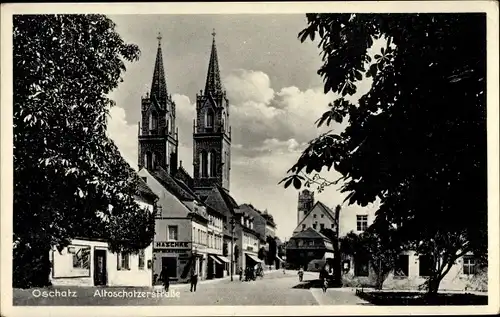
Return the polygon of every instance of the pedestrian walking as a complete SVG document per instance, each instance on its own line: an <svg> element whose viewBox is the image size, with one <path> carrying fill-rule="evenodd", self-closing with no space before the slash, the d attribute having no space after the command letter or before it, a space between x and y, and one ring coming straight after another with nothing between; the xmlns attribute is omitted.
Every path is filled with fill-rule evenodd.
<svg viewBox="0 0 500 317"><path fill-rule="evenodd" d="M197 274L196 268L193 268L191 272L190 282L191 284L191 290L189 291L194 292L192 291L196 292L196 289L198 281L198 272Z"/></svg>
<svg viewBox="0 0 500 317"><path fill-rule="evenodd" d="M161 280L164 286L165 291L168 292L169 290L169 277L168 273L167 266L163 266L162 270L160 274L160 282Z"/></svg>
<svg viewBox="0 0 500 317"><path fill-rule="evenodd" d="M243 270L240 266L238 273L239 271L239 280L242 281L243 277Z"/></svg>

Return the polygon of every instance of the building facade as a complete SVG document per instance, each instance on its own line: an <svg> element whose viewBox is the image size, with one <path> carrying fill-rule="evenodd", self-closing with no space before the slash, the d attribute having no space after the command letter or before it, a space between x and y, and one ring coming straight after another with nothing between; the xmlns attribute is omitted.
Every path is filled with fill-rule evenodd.
<svg viewBox="0 0 500 317"><path fill-rule="evenodd" d="M165 267L172 282L186 282L189 278L189 270L194 269L202 280L207 278L207 264L210 252L208 239L209 227L209 217L206 206L197 200L198 198L188 187L161 168L152 171L142 168L138 173L147 183L151 189L158 197L159 211L156 216L155 227L155 235L153 251L153 276L156 283L161 270Z"/></svg>
<svg viewBox="0 0 500 317"><path fill-rule="evenodd" d="M153 274L153 243L135 254L131 253L112 253L107 240L84 237L73 239L69 245L59 252L55 247L50 251L51 270L50 279L53 286L132 286L145 287L152 286ZM135 201L144 212L155 212L155 203L157 198L144 183L140 182Z"/></svg>
<svg viewBox="0 0 500 317"><path fill-rule="evenodd" d="M298 226L294 229L294 234L286 246L287 262L293 267L306 266L308 270L315 271L320 269L327 263L334 265L329 247L323 247L318 236L323 229L329 228L338 233L338 237L341 239L350 233L361 234L371 226L375 219L379 204L375 203L364 208L354 205L344 205L337 211L333 211L321 202L314 202L314 196L312 192L305 190L299 194L298 211ZM401 253L396 261L394 270L387 277L382 285L386 289L417 289L426 281L431 263L426 255L417 255L413 250L408 250ZM480 269L477 265L477 261L472 254L467 254L457 260L448 273L444 276L440 286L440 290L487 290L487 272ZM370 265L370 254L359 257L344 254L340 254L342 286L365 287L375 286L376 274ZM315 237L318 242L309 242ZM326 238L332 244L336 242Z"/></svg>
<svg viewBox="0 0 500 317"><path fill-rule="evenodd" d="M237 238L237 241L234 252L235 256L235 263L237 268L241 268L244 270L248 267L253 267L260 263L264 263L264 260L259 259L258 254L260 247L261 239L259 234L255 230L254 217L247 211L240 208L234 216L235 224L235 234Z"/></svg>

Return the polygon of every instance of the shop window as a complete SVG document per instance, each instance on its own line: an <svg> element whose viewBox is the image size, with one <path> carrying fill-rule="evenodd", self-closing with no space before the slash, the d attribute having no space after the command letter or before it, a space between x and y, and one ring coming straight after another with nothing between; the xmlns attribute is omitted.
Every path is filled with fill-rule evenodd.
<svg viewBox="0 0 500 317"><path fill-rule="evenodd" d="M90 269L90 247L68 247L69 252L67 253L72 253L73 263L73 268L88 270Z"/></svg>

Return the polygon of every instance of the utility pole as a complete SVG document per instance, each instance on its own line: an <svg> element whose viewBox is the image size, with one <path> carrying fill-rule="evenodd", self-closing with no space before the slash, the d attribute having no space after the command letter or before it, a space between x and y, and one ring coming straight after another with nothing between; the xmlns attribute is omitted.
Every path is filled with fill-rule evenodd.
<svg viewBox="0 0 500 317"><path fill-rule="evenodd" d="M230 223L231 225L231 281L233 281L234 269L234 238L235 222L234 217L231 217Z"/></svg>

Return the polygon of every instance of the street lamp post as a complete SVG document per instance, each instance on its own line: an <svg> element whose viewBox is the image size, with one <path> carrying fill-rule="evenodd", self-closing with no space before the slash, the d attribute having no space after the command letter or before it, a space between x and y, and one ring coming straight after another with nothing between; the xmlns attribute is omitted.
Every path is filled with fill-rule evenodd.
<svg viewBox="0 0 500 317"><path fill-rule="evenodd" d="M234 239L235 221L233 216L230 221L231 227L231 281L233 281L234 269Z"/></svg>

